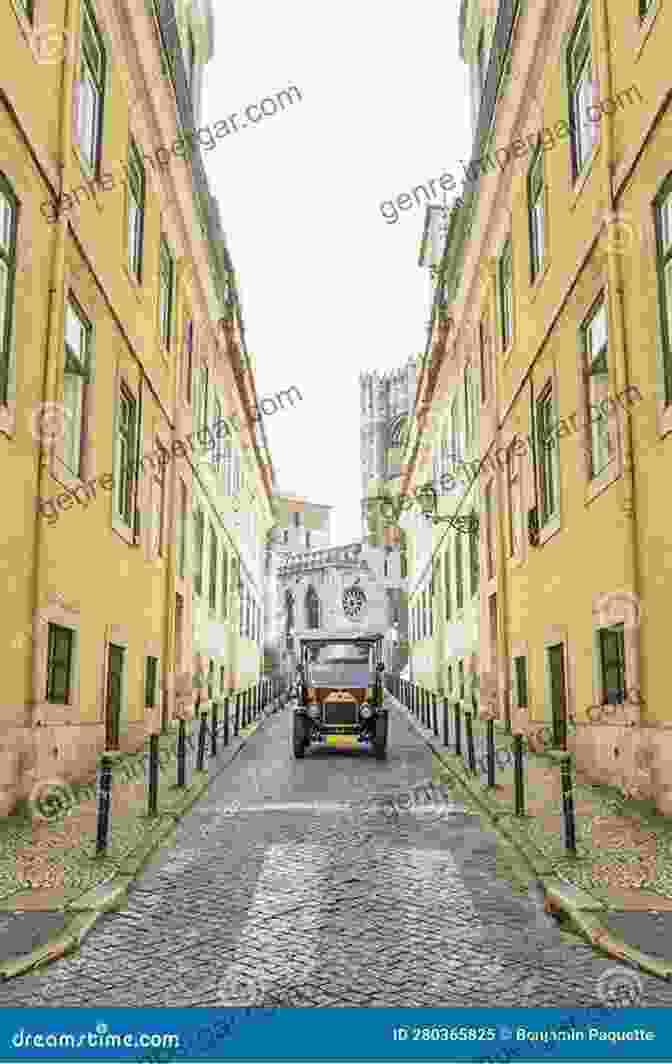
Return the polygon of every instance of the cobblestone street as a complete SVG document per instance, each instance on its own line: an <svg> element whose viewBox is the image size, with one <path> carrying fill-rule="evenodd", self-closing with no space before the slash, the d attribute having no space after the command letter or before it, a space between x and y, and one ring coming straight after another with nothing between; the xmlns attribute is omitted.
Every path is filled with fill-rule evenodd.
<svg viewBox="0 0 672 1064"><path fill-rule="evenodd" d="M602 1006L596 987L600 976L621 967L558 928L516 870L514 857L458 795L444 807L425 805L391 818L383 798L433 777L430 753L395 709L392 714L388 762L377 762L366 754L316 751L297 762L290 755L288 712L272 719L178 826L176 847L158 854L131 889L126 910L107 914L74 956L0 986L1 1006L215 1006L219 1005L358 1006ZM672 986L641 973L642 1006L672 1006Z"/></svg>

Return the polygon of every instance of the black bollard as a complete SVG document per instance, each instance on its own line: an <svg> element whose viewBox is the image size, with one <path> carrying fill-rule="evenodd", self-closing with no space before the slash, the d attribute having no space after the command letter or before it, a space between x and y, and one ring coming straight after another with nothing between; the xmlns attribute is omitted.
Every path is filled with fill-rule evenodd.
<svg viewBox="0 0 672 1064"><path fill-rule="evenodd" d="M495 786L495 753L494 730L494 720L490 719L487 722L487 776L488 780L487 785L490 789Z"/></svg>
<svg viewBox="0 0 672 1064"><path fill-rule="evenodd" d="M177 787L183 787L186 785L186 724L184 719L179 719L177 755Z"/></svg>
<svg viewBox="0 0 672 1064"><path fill-rule="evenodd" d="M218 703L214 702L212 707L211 716L211 743L210 756L214 758L217 756L217 743L218 721Z"/></svg>
<svg viewBox="0 0 672 1064"><path fill-rule="evenodd" d="M150 734L149 761L148 790L148 816L152 817L157 815L158 807L159 753L159 734Z"/></svg>
<svg viewBox="0 0 672 1064"><path fill-rule="evenodd" d="M462 752L461 747L461 710L460 703L456 701L455 706L455 753L460 757Z"/></svg>
<svg viewBox="0 0 672 1064"><path fill-rule="evenodd" d="M467 741L468 765L470 772L475 775L477 771L476 766L473 729L473 715L471 711L465 711L465 721Z"/></svg>
<svg viewBox="0 0 672 1064"><path fill-rule="evenodd" d="M437 706L437 694L433 693L431 694L432 703L433 731L435 736L438 737L439 733L438 723Z"/></svg>
<svg viewBox="0 0 672 1064"><path fill-rule="evenodd" d="M96 856L104 855L107 850L110 820L111 804L112 770L113 758L103 753L101 757L98 803L97 837L96 842Z"/></svg>
<svg viewBox="0 0 672 1064"><path fill-rule="evenodd" d="M443 745L448 748L449 745L449 707L448 698L443 698Z"/></svg>
<svg viewBox="0 0 672 1064"><path fill-rule="evenodd" d="M524 788L523 765L523 738L521 734L515 734L513 740L514 764L515 815L520 817L524 816Z"/></svg>
<svg viewBox="0 0 672 1064"><path fill-rule="evenodd" d="M223 745L226 747L229 743L230 715L230 700L228 697L223 700Z"/></svg>
<svg viewBox="0 0 672 1064"><path fill-rule="evenodd" d="M563 812L565 832L565 848L571 855L576 856L576 834L571 765L571 755L567 754L563 759L561 765L561 781Z"/></svg>
<svg viewBox="0 0 672 1064"><path fill-rule="evenodd" d="M198 741L197 762L197 771L201 772L204 771L204 766L207 724L207 714L204 712L200 714L200 724Z"/></svg>

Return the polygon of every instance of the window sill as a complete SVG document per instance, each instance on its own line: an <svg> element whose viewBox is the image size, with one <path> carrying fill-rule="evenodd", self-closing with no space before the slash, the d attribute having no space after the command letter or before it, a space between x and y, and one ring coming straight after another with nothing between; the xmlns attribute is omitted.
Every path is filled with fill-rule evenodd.
<svg viewBox="0 0 672 1064"><path fill-rule="evenodd" d="M635 36L638 40L635 50L634 61L638 61L655 22L662 5L662 0L654 0L652 6L643 19L640 19L638 15L635 16Z"/></svg>
<svg viewBox="0 0 672 1064"><path fill-rule="evenodd" d="M607 466L596 476L590 479L586 486L584 503L587 506L606 490L609 486L619 479L621 471L616 455Z"/></svg>
<svg viewBox="0 0 672 1064"><path fill-rule="evenodd" d="M595 161L599 155L601 147L601 139L594 144L590 157L587 159L581 172L574 180L570 195L569 210L573 211L576 207L585 186L589 179L592 172Z"/></svg>
<svg viewBox="0 0 672 1064"><path fill-rule="evenodd" d="M539 548L545 544L559 532L561 528L561 523L559 514L547 521L547 523L539 530Z"/></svg>
<svg viewBox="0 0 672 1064"><path fill-rule="evenodd" d="M141 284L129 268L127 262L125 261L121 264L121 268L133 291L139 304L144 307L144 293Z"/></svg>
<svg viewBox="0 0 672 1064"><path fill-rule="evenodd" d="M124 542L129 546L134 546L138 545L134 539L132 528L125 523L116 513L113 513L112 522L112 530L117 533Z"/></svg>
<svg viewBox="0 0 672 1064"><path fill-rule="evenodd" d="M531 284L530 297L530 303L534 303L551 266L551 259L549 258L545 260L544 264L534 280Z"/></svg>

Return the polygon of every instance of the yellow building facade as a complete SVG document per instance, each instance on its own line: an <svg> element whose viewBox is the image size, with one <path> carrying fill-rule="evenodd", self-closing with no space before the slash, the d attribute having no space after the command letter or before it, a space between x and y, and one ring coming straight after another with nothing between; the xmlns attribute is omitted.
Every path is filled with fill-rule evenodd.
<svg viewBox="0 0 672 1064"><path fill-rule="evenodd" d="M672 462L672 115L664 52L672 31L672 12L659 0L573 0L561 3L463 3L460 19L462 58L469 64L477 105L473 107L475 147L460 192L465 205L452 212L436 276L434 326L445 320L445 341L428 348L426 373L420 385L405 493L447 468L457 467L464 487L456 499L453 486L439 497L439 512L479 513L478 648L472 671L479 678L481 711L493 705L501 721L527 734L531 743L570 749L589 776L654 801L662 812L672 811L668 769L672 755L672 721L666 692L664 642L672 553L665 488ZM460 440L471 399L461 403L455 447L451 405L466 374L475 386L475 458ZM431 651L433 689L447 692L446 629L436 625ZM436 525L432 550L434 567L443 565L445 527ZM446 581L435 577L435 611L445 611ZM470 584L465 549L461 580ZM455 571L448 576L450 594L455 594Z"/></svg>
<svg viewBox="0 0 672 1064"><path fill-rule="evenodd" d="M272 469L262 431L250 426L255 386L245 345L237 288L215 204L210 198L194 131L202 67L212 56L212 10L188 5L171 18L150 8L88 0L10 0L0 16L6 56L0 91L0 324L0 459L7 491L1 554L3 607L0 625L4 682L0 713L0 813L6 814L43 779L80 779L91 773L102 749L137 749L148 733L167 727L176 715L192 715L196 696L205 699L257 681L261 656L261 557L271 518ZM256 517L242 529L232 510L244 479ZM203 634L204 616L225 627L226 640ZM206 677L200 690L182 680L201 669Z"/></svg>

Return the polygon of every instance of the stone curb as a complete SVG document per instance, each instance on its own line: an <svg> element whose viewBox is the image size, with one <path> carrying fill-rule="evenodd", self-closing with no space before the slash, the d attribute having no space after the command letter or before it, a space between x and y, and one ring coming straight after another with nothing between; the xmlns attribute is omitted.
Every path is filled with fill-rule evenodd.
<svg viewBox="0 0 672 1064"><path fill-rule="evenodd" d="M473 786L473 781L444 760L445 748L437 745L433 732L429 738L426 729L419 724L403 704L393 699L406 716L408 722L429 748L447 772L451 774L480 807L498 832L504 836L524 859L544 892L546 910L563 914L577 931L595 948L618 960L626 962L667 981L672 980L672 964L643 952L613 935L598 918L585 910L606 910L607 906L570 882L558 877L552 860L548 858L516 828L514 815L504 810Z"/></svg>
<svg viewBox="0 0 672 1064"><path fill-rule="evenodd" d="M115 875L89 889L81 896L65 906L65 911L75 914L65 929L52 939L25 955L13 959L0 967L0 983L55 961L76 950L106 912L121 908L127 900L128 889L150 857L168 837L175 834L177 824L208 788L210 784L233 762L247 743L275 714L264 714L251 727L227 760L213 773L202 773L203 778L177 809L160 815L169 819L169 823L162 823L129 854L119 864Z"/></svg>

